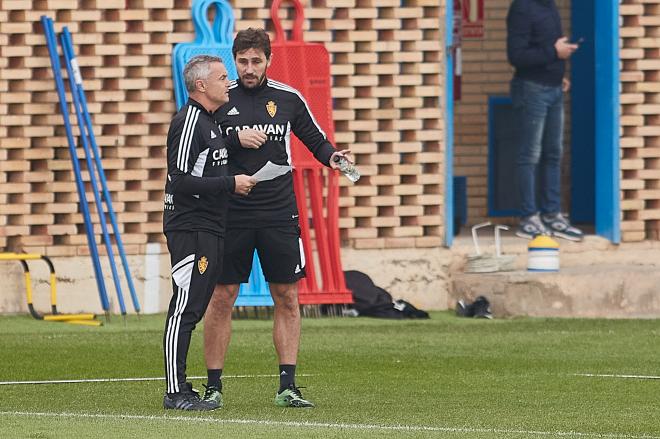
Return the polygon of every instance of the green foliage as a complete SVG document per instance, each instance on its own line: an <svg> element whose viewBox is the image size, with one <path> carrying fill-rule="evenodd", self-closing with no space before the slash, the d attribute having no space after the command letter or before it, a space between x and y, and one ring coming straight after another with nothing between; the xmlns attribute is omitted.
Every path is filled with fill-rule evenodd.
<svg viewBox="0 0 660 439"><path fill-rule="evenodd" d="M237 319L225 369L224 408L212 413L165 412L161 407L165 381L0 385L0 438L161 438L165 437L264 438L316 437L320 438L445 437L455 438L596 437L609 434L629 438L644 436L659 437L660 380L649 380L576 376L581 373L660 375L660 325L654 320L587 320L543 319L481 320L456 318L449 313L433 313L430 321L397 321L360 318L304 319L297 381L306 397L316 404L316 409L281 409L272 404L277 387L277 363L272 343L272 321ZM164 315L129 317L125 323L119 316L100 328L37 321L21 316L0 317L0 381L157 377L163 376L162 341ZM205 376L201 323L193 336L188 365L188 376ZM206 380L194 380L195 387L201 389Z"/></svg>

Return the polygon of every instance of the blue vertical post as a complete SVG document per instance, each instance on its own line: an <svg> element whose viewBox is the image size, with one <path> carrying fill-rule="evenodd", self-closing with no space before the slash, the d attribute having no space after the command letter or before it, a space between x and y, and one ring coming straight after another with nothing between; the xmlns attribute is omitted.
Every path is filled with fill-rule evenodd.
<svg viewBox="0 0 660 439"><path fill-rule="evenodd" d="M101 185L102 195L107 207L108 214L111 221L119 255L121 260L134 307L136 313L140 313L140 306L132 279L132 278L116 217L102 164L100 151L95 139L92 121L88 109L86 97L81 76L77 74L76 81L77 93L79 97L80 108L83 116L99 179ZM71 35L66 26L63 31L64 36L63 41L67 46L67 50L71 55L71 59L75 59L75 55ZM119 287L118 294L121 296L120 303L123 303L123 296ZM114 267L114 258L111 256L111 264ZM116 272L116 268L112 269Z"/></svg>
<svg viewBox="0 0 660 439"><path fill-rule="evenodd" d="M571 166L571 194L570 217L573 222L582 223L595 223L595 218L596 154L595 131L595 103L596 97L595 80L595 42L599 37L594 34L595 5L598 0L581 0L571 2L571 35L573 40L584 39L579 48L570 58L571 70Z"/></svg>
<svg viewBox="0 0 660 439"><path fill-rule="evenodd" d="M88 138L80 104L79 91L76 84L79 80L80 74L67 27L64 27L61 37L61 43L65 58L65 64L68 76L72 98L74 105L77 121L79 128L86 161L90 178L90 183L102 231L102 235L110 263L112 276L113 278L122 315L126 315L126 312L121 285L114 260L114 255L108 232L103 206L100 198L94 163L92 161Z"/></svg>
<svg viewBox="0 0 660 439"><path fill-rule="evenodd" d="M445 218L444 222L445 226L445 246L449 247L453 244L454 232L454 215L453 176L453 162L454 108L453 80L454 64L453 53L452 49L453 45L453 0L445 0L446 12L445 38L446 42L446 66L445 70L446 74L445 89L445 146L446 150L445 157L445 197L444 201L445 205Z"/></svg>
<svg viewBox="0 0 660 439"><path fill-rule="evenodd" d="M80 167L76 150L76 144L73 135L70 123L64 84L61 74L61 67L57 47L57 43L52 20L46 16L41 16L41 22L44 30L57 92L59 99L60 109L62 114L74 173L81 211L83 216L87 239L102 307L107 314L109 310L109 304L94 234L87 201L84 184L82 179Z"/></svg>
<svg viewBox="0 0 660 439"><path fill-rule="evenodd" d="M596 92L595 117L596 121L595 142L597 150L596 157L596 187L595 191L596 207L596 233L607 238L615 243L619 243L621 238L620 223L620 165L619 161L620 147L619 131L620 127L620 84L619 63L620 59L619 48L619 1L597 1L595 5L595 49L596 69L595 74Z"/></svg>

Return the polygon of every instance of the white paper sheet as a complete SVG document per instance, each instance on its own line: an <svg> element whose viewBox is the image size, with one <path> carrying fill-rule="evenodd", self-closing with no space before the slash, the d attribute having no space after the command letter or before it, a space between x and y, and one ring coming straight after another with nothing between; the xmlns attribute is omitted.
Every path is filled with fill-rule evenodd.
<svg viewBox="0 0 660 439"><path fill-rule="evenodd" d="M278 165L268 161L265 165L254 174L253 175L259 183L261 181L271 180L287 173L291 171L291 166L287 165Z"/></svg>

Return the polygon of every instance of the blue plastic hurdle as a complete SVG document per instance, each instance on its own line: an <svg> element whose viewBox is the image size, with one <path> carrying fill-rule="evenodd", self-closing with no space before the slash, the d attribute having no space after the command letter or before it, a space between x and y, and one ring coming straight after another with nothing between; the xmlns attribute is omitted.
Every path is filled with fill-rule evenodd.
<svg viewBox="0 0 660 439"><path fill-rule="evenodd" d="M231 6L226 0L195 0L192 5L191 12L196 35L195 42L180 43L175 46L172 53L173 77L177 108L181 108L186 103L188 96L183 77L183 70L187 62L194 56L202 54L209 54L221 57L227 69L229 78L236 79L237 75L231 50L233 31L235 22ZM247 284L241 284L235 306L239 307L250 306L273 306L274 304L256 252L255 251L251 274ZM216 6L216 14L212 30L207 19L207 11L211 6Z"/></svg>
<svg viewBox="0 0 660 439"><path fill-rule="evenodd" d="M193 57L199 55L214 55L221 58L227 70L229 79L236 79L237 75L232 54L232 45L233 31L235 22L231 6L226 0L195 0L192 5L191 11L195 35L195 41L176 44L172 53L172 65L176 104L179 109L187 102L188 96L183 77L183 71L186 64ZM216 6L216 13L212 29L207 19L208 8Z"/></svg>

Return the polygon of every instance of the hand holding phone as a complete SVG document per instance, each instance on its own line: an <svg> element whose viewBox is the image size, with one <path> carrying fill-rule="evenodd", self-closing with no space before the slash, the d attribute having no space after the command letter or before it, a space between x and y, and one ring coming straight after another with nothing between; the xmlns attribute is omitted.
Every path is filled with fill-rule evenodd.
<svg viewBox="0 0 660 439"><path fill-rule="evenodd" d="M556 42L554 47L555 47L556 52L559 59L567 59L579 48L578 44L570 43L567 37L560 37Z"/></svg>

